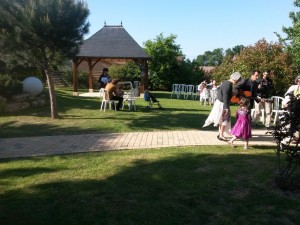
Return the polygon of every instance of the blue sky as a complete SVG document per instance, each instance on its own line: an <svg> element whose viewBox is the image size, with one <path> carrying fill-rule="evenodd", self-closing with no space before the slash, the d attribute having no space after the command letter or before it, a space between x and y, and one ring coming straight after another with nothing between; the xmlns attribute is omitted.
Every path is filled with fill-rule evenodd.
<svg viewBox="0 0 300 225"><path fill-rule="evenodd" d="M293 0L184 0L112 0L108 1L100 0L87 0L88 6L90 11L90 15L88 19L91 25L89 34L84 38L87 38L102 28L105 20L107 25L120 25L122 20L123 26L126 30L137 42L142 48L147 40L153 40L161 33L166 37L172 34L177 35L176 44L180 45L182 52L191 60L202 54L206 51L211 51L217 48L232 48L237 45L242 45L247 46L255 44L259 40L264 38L269 42L276 42L277 38L274 31L283 35L282 30L283 25L287 27L293 25L289 16L290 11L299 11L299 8L294 7Z"/></svg>

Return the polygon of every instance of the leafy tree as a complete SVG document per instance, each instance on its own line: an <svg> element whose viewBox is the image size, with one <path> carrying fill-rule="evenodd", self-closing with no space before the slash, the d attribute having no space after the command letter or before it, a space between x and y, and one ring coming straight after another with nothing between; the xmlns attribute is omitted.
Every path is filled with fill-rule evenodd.
<svg viewBox="0 0 300 225"><path fill-rule="evenodd" d="M283 27L283 32L287 34L287 38L282 38L281 36L277 34L277 37L278 35L280 41L287 47L288 51L292 54L293 58L293 64L298 70L299 72L300 68L300 12L290 12L289 17L291 18L293 26L291 27ZM296 7L300 7L300 0L294 0L294 6Z"/></svg>
<svg viewBox="0 0 300 225"><path fill-rule="evenodd" d="M205 72L204 70L200 69L196 61L184 60L184 61L180 63L178 70L179 76L174 77L173 83L182 84L198 84L204 80Z"/></svg>
<svg viewBox="0 0 300 225"><path fill-rule="evenodd" d="M88 32L89 23L86 21L89 11L85 2L78 0L0 0L0 50L5 59L6 63L18 64L19 63L30 66L34 66L38 68L43 72L47 79L47 83L49 88L49 92L52 118L59 118L57 109L56 98L53 81L52 82L51 72L58 63L66 59L70 59L74 57L78 50L78 46L82 43L84 34Z"/></svg>
<svg viewBox="0 0 300 225"><path fill-rule="evenodd" d="M228 58L232 59L236 56L240 54L240 53L245 47L242 45L238 45L236 46L231 49L229 48L225 51L225 55L224 60Z"/></svg>
<svg viewBox="0 0 300 225"><path fill-rule="evenodd" d="M112 78L117 78L121 80L132 81L139 81L141 80L140 75L141 75L141 71L139 67L136 63L132 62L127 62L126 64L122 65L114 65L110 67L110 76L114 77Z"/></svg>
<svg viewBox="0 0 300 225"><path fill-rule="evenodd" d="M218 48L211 51L207 51L202 55L198 55L196 59L196 61L199 65L200 66L217 66L221 64L223 60L224 56L223 50L222 48Z"/></svg>
<svg viewBox="0 0 300 225"><path fill-rule="evenodd" d="M150 74L149 81L150 85L154 88L170 87L173 82L174 78L179 75L179 63L177 57L182 55L180 48L180 46L175 43L176 35L171 34L170 36L165 38L162 33L156 37L155 41L149 40L144 43L145 50L152 59L149 63L149 76Z"/></svg>
<svg viewBox="0 0 300 225"><path fill-rule="evenodd" d="M225 51L221 48L214 49L213 51L207 51L202 55L198 55L196 59L196 63L197 62L199 66L219 66L227 57L232 58L240 53L244 47L243 45L237 45L231 49L229 48L224 52Z"/></svg>
<svg viewBox="0 0 300 225"><path fill-rule="evenodd" d="M263 71L267 70L271 70L271 77L273 80L274 88L277 94L283 94L286 89L290 86L290 81L293 80L293 71L291 67L292 62L291 57L288 52L284 50L284 46L279 43L269 43L264 39L260 40L252 46L248 46L243 49L240 54L235 57L234 59L228 58L219 66L213 70L213 75L219 82L228 79L230 74L235 71L239 71L244 78L250 76L250 72L255 69Z"/></svg>

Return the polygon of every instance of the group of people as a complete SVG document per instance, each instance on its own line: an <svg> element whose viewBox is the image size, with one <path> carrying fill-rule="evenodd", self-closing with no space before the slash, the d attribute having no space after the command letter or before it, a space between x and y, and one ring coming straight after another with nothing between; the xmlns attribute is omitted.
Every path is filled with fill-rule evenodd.
<svg viewBox="0 0 300 225"><path fill-rule="evenodd" d="M243 79L239 72L234 72L229 79L225 81L220 85L215 103L203 127L209 126L212 123L219 128L219 132L217 138L222 141L227 141L230 145L234 147L234 141L238 138L242 138L245 140L244 149L248 149L249 138L252 138L251 127L251 123L255 123L261 114L261 110L263 107L267 115L266 120L266 127L270 126L272 109L270 99L272 95L272 88L273 84L271 79L269 77L270 71L265 71L261 80L259 79L260 71L254 70L249 78ZM230 103L234 95L237 98L239 107L236 113L236 122L233 128L231 130L230 109ZM232 135L232 138L228 141L224 135L225 132ZM255 107L255 113L254 118L251 118L251 109Z"/></svg>
<svg viewBox="0 0 300 225"><path fill-rule="evenodd" d="M117 107L116 105L116 109L118 112L121 108L123 103L123 97L121 93L120 95L120 92L117 87L117 83L120 82L116 79L111 79L111 78L108 74L108 68L104 68L98 80L98 81L100 88L104 88L104 89L108 94L110 100L118 100Z"/></svg>
<svg viewBox="0 0 300 225"><path fill-rule="evenodd" d="M201 82L198 86L198 93L200 100L200 101L204 101L206 99L210 97L213 104L214 100L215 102L216 96L213 94L212 95L211 97L209 93L210 89L212 93L217 93L217 89L219 88L215 79L214 79L209 83L208 83L205 81Z"/></svg>
<svg viewBox="0 0 300 225"><path fill-rule="evenodd" d="M233 72L228 80L223 81L221 85L217 86L215 79L209 84L203 81L199 87L199 93L203 92L209 85L213 89L218 89L217 96L211 111L203 126L204 127L208 126L213 123L219 130L217 138L222 141L226 141L234 148L234 142L237 138L241 138L245 140L244 149L248 149L249 140L252 136L251 127L252 124L256 125L257 121L261 115L262 108L266 115L265 127L269 128L271 122L272 108L272 102L273 82L270 78L270 71L268 70L263 73L262 79L260 79L260 70L254 70L248 78L243 79L239 72ZM123 97L118 92L117 84L119 80L115 79L111 79L108 73L108 68L104 68L103 72L98 81L100 88L104 88L111 100L119 100L115 110L120 110L123 103ZM289 94L291 93L295 96L300 96L300 76L297 76L295 80L295 85L292 85L285 94L285 98L282 104L287 104L289 100ZM231 119L230 104L234 97L238 100L239 107L235 114L236 118L236 123L231 130ZM224 135L225 132L232 135L231 139L228 141ZM254 108L255 112L253 118L251 118L251 109Z"/></svg>

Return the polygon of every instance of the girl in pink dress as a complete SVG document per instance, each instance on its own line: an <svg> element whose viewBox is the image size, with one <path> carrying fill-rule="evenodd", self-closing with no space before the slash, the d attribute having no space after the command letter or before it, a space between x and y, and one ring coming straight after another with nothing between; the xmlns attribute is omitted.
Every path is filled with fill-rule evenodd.
<svg viewBox="0 0 300 225"><path fill-rule="evenodd" d="M248 149L248 146L249 138L252 137L251 128L251 117L249 108L250 104L250 100L246 98L242 98L239 102L239 108L236 113L236 116L237 120L235 124L230 133L234 136L232 138L228 143L233 147L234 147L233 142L238 138L243 138L245 141L244 149Z"/></svg>

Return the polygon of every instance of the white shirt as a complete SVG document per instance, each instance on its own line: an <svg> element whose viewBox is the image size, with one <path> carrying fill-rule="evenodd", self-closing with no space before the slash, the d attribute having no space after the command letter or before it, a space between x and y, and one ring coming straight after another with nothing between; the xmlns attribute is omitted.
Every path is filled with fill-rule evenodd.
<svg viewBox="0 0 300 225"><path fill-rule="evenodd" d="M108 78L106 77L102 77L101 80L104 84L107 84L108 82Z"/></svg>
<svg viewBox="0 0 300 225"><path fill-rule="evenodd" d="M285 105L290 101L290 96L287 94L291 93L295 94L295 93L295 92L299 92L297 93L296 93L297 95L300 91L300 86L298 85L292 85L292 87L291 85L285 94L284 100L283 100L282 104Z"/></svg>

